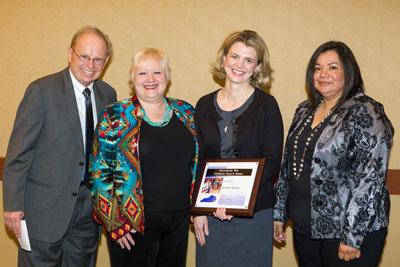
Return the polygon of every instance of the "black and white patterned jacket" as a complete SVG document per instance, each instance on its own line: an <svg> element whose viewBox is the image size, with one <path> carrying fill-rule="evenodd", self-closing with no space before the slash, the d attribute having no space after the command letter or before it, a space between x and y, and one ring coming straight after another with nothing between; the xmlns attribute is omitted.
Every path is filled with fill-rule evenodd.
<svg viewBox="0 0 400 267"><path fill-rule="evenodd" d="M385 184L388 162L388 157L394 131L391 123L384 112L383 106L371 98L360 92L345 102L333 113L330 121L323 131L317 142L313 155L311 174L311 234L313 238L322 239L340 238L342 243L353 247L360 248L366 233L387 227L389 219L390 202L387 188ZM291 168L292 164L288 158L288 150L286 146L277 187L276 203L274 209L274 220L284 221L288 219L286 214L288 193L290 193L289 179L293 179ZM288 136L289 138L313 110L311 104L307 101L300 104L296 111Z"/></svg>

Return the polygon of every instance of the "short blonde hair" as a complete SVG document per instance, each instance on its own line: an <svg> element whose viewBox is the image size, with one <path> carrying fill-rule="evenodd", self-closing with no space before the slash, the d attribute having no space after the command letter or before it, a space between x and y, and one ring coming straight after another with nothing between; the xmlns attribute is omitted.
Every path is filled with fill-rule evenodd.
<svg viewBox="0 0 400 267"><path fill-rule="evenodd" d="M131 69L131 76L133 79L134 73L134 69L139 63L139 61L149 56L155 56L160 58L161 66L166 75L167 80L170 81L171 77L171 70L170 68L168 56L162 51L154 48L143 48L137 52L133 55Z"/></svg>
<svg viewBox="0 0 400 267"><path fill-rule="evenodd" d="M241 31L235 32L226 37L223 43L217 52L217 56L214 64L212 68L212 73L218 77L222 79L226 79L226 74L224 68L224 55L225 57L234 43L241 42L247 46L252 47L256 50L258 63L260 66L253 74L250 80L250 84L254 87L265 88L270 88L271 76L272 70L270 66L270 58L268 49L266 44L263 39L259 36L257 32L250 30L245 30Z"/></svg>

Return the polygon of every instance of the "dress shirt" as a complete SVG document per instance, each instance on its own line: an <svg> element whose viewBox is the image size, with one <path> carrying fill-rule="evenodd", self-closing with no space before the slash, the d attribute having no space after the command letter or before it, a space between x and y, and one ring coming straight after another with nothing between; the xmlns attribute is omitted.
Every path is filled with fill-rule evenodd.
<svg viewBox="0 0 400 267"><path fill-rule="evenodd" d="M72 70L69 70L74 90L79 116L82 134L83 142L83 146L85 150L86 142L85 138L86 136L86 114L85 97L83 93L84 89L88 87L91 92L90 96L91 98L92 103L93 119L94 125L96 128L97 122L97 114L96 105L93 87L93 82L88 86L86 87L79 83L79 82L74 76L71 71Z"/></svg>

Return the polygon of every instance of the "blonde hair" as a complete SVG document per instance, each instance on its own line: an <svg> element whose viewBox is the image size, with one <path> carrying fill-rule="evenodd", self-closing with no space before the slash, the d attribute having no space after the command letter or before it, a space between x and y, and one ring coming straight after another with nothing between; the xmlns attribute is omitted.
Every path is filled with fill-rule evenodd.
<svg viewBox="0 0 400 267"><path fill-rule="evenodd" d="M227 36L218 51L216 59L214 64L212 68L212 73L216 76L222 79L226 79L226 74L224 68L224 55L225 57L234 43L241 42L247 46L252 47L256 50L257 56L257 60L260 67L253 74L250 80L250 84L254 87L265 88L270 88L271 76L272 70L270 66L270 58L268 49L266 44L263 39L259 36L257 32L250 30L245 30L241 31L235 32Z"/></svg>
<svg viewBox="0 0 400 267"><path fill-rule="evenodd" d="M137 52L133 55L131 69L131 76L133 79L134 73L134 69L139 63L139 61L149 56L155 56L160 58L161 66L166 75L167 80L170 81L171 77L171 70L170 68L168 56L162 51L154 48L143 48Z"/></svg>
<svg viewBox="0 0 400 267"><path fill-rule="evenodd" d="M83 27L76 32L72 38L70 46L72 48L75 46L79 38L80 37L84 34L88 33L92 33L99 37L103 39L107 47L107 57L111 58L112 50L112 44L108 36L105 34L99 29L95 27L91 26L88 25Z"/></svg>

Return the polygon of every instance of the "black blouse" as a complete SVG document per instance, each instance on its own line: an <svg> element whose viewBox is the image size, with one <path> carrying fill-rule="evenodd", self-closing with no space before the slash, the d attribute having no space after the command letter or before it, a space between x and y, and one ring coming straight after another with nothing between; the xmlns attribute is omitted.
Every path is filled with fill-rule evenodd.
<svg viewBox="0 0 400 267"><path fill-rule="evenodd" d="M195 149L195 145L193 137L186 127L180 123L175 115L172 115L171 119L167 125L163 127L157 127L151 126L143 120L140 130L139 152L140 154L140 166L142 177L143 186L144 204L145 209L168 210L176 210L188 208L191 204L189 199L192 178L191 171L191 166Z"/></svg>
<svg viewBox="0 0 400 267"><path fill-rule="evenodd" d="M288 213L292 220L295 230L302 233L310 233L311 227L311 185L310 183L311 169L314 151L317 142L323 130L329 122L329 117L322 122L319 128L314 128L314 135L310 140L304 155L304 166L302 171L298 180L297 180L292 176L289 178L290 192L288 199ZM288 155L291 169L292 168L294 159L298 167L306 146L306 141L312 131L310 123L306 126L300 135L299 133L307 117L306 118L288 140ZM295 137L299 134L297 153L296 154L296 159L293 158L294 143Z"/></svg>

